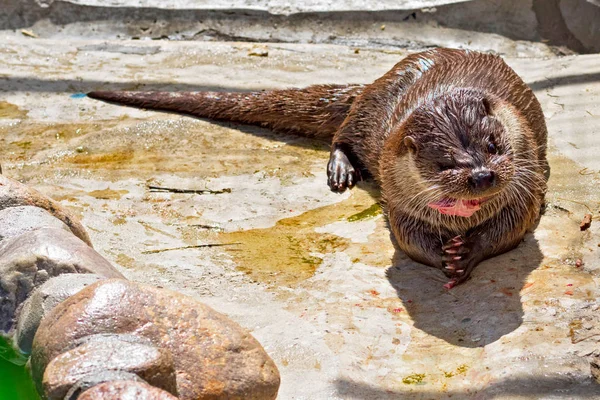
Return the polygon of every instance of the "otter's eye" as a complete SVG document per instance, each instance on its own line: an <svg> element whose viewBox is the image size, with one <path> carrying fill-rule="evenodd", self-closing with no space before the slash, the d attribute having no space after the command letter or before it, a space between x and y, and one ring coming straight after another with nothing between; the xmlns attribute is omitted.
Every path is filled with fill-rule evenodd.
<svg viewBox="0 0 600 400"><path fill-rule="evenodd" d="M495 145L493 143L489 143L487 149L489 154L495 154L497 153L497 149Z"/></svg>
<svg viewBox="0 0 600 400"><path fill-rule="evenodd" d="M440 172L442 172L450 170L454 168L452 165L445 164L441 164L437 166Z"/></svg>

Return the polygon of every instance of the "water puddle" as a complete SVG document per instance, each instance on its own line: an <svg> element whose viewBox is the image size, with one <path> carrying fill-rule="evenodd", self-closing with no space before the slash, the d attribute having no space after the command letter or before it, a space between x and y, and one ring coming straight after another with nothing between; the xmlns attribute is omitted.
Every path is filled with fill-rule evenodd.
<svg viewBox="0 0 600 400"><path fill-rule="evenodd" d="M236 243L226 249L232 256L239 269L247 273L252 279L270 284L283 285L294 285L312 276L321 263L324 254L353 249L358 258L362 246L353 244L348 239L329 233L316 233L315 228L334 222L353 219L359 220L377 215L378 206L373 207L374 199L368 191L362 188L355 188L349 198L342 202L308 211L298 216L280 220L271 228L221 233L218 237L221 243Z"/></svg>

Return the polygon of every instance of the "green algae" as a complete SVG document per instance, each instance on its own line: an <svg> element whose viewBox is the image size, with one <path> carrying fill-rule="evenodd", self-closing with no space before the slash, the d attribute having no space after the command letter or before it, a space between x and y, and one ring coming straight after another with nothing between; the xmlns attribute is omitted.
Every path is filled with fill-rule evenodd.
<svg viewBox="0 0 600 400"><path fill-rule="evenodd" d="M27 361L28 355L15 350L12 346L7 338L0 336L0 400L39 400L39 398L33 384L30 374L24 365Z"/></svg>
<svg viewBox="0 0 600 400"><path fill-rule="evenodd" d="M30 141L18 141L14 142L11 142L11 144L13 144L19 147L24 150L27 150L31 148L32 142Z"/></svg>
<svg viewBox="0 0 600 400"><path fill-rule="evenodd" d="M412 374L402 379L403 384L421 384L426 376L425 374Z"/></svg>
<svg viewBox="0 0 600 400"><path fill-rule="evenodd" d="M467 372L468 368L468 366L464 364L463 364L456 368L457 375L458 374L463 374Z"/></svg>
<svg viewBox="0 0 600 400"><path fill-rule="evenodd" d="M347 218L348 223L349 222L353 222L360 221L366 219L372 218L383 213L382 212L381 206L377 203L375 203L368 208L358 213L354 214Z"/></svg>
<svg viewBox="0 0 600 400"><path fill-rule="evenodd" d="M17 351L14 349L11 343L6 337L0 336L0 360L5 360L9 362L13 363L17 365L24 365L27 361L28 355Z"/></svg>
<svg viewBox="0 0 600 400"><path fill-rule="evenodd" d="M462 364L458 366L455 371L443 371L444 376L447 378L451 378L457 375L465 374L469 368L466 364Z"/></svg>
<svg viewBox="0 0 600 400"><path fill-rule="evenodd" d="M0 400L39 400L40 398L35 389L30 375L26 368L22 366L18 366L0 358Z"/></svg>

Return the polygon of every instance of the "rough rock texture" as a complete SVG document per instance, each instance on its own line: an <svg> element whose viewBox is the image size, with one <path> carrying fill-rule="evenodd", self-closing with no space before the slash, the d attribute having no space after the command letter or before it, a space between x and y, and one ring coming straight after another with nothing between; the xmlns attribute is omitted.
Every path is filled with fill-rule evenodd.
<svg viewBox="0 0 600 400"><path fill-rule="evenodd" d="M70 233L61 229L51 228L43 228L3 241L0 245L0 334L8 335L13 329L16 321L18 308L29 296L31 292L51 278L66 273L93 273L109 278L124 278L121 274L103 257L81 240Z"/></svg>
<svg viewBox="0 0 600 400"><path fill-rule="evenodd" d="M89 374L82 378L73 385L64 398L64 400L77 400L79 395L89 389L97 385L109 382L122 381L128 381L145 383L138 375L129 372L116 370L112 371L110 370L106 370L100 372Z"/></svg>
<svg viewBox="0 0 600 400"><path fill-rule="evenodd" d="M141 382L127 381L112 381L95 386L83 393L77 400L142 400L176 400L176 397L162 390Z"/></svg>
<svg viewBox="0 0 600 400"><path fill-rule="evenodd" d="M598 384L599 382L600 384L600 350L596 350L591 356L590 359L590 366L592 375Z"/></svg>
<svg viewBox="0 0 600 400"><path fill-rule="evenodd" d="M70 232L69 228L60 220L51 215L48 211L38 207L28 206L21 206L17 207L11 207L0 210L0 241L16 236L20 235L26 232L44 227L58 228Z"/></svg>
<svg viewBox="0 0 600 400"><path fill-rule="evenodd" d="M560 1L559 4L561 13L568 28L587 49L591 52L600 52L600 0L588 0L587 2L581 1Z"/></svg>
<svg viewBox="0 0 600 400"><path fill-rule="evenodd" d="M19 313L15 334L13 338L14 347L19 349L23 353L27 355L31 353L31 348L34 336L42 319L57 305L87 286L104 278L102 276L94 274L64 274L50 279L35 290L23 304L22 308Z"/></svg>
<svg viewBox="0 0 600 400"><path fill-rule="evenodd" d="M62 399L76 383L87 376L96 374L105 371L122 371L134 373L148 383L172 393L176 393L176 387L175 372L170 351L158 348L145 338L132 335L93 335L82 340L80 345L59 355L49 363L44 373L43 380L44 394L49 399Z"/></svg>
<svg viewBox="0 0 600 400"><path fill-rule="evenodd" d="M65 223L75 235L90 246L92 246L90 239L85 229L71 213L65 209L58 203L35 190L27 186L0 174L0 210L11 207L24 206L35 206L44 209Z"/></svg>
<svg viewBox="0 0 600 400"><path fill-rule="evenodd" d="M196 300L177 293L158 289L122 280L105 280L89 286L56 307L43 321L35 337L31 359L32 375L40 392L42 388L42 377L49 362L69 348L71 343L89 335L101 333L131 333L148 338L157 346L166 348L172 353L177 375L177 393L181 399L272 399L276 397L280 381L278 370L260 344L250 334L228 318Z"/></svg>

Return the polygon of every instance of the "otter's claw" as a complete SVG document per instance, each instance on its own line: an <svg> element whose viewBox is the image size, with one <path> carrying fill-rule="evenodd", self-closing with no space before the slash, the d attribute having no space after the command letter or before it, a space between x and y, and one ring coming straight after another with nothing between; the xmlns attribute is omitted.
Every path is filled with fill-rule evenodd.
<svg viewBox="0 0 600 400"><path fill-rule="evenodd" d="M465 274L466 269L464 264L469 262L465 259L470 250L463 239L459 236L456 236L448 241L442 248L442 261L446 275L448 275L451 279L448 283L443 286L447 289L450 289L468 278L468 274Z"/></svg>
<svg viewBox="0 0 600 400"><path fill-rule="evenodd" d="M462 259L462 256L459 255L459 256L448 254L446 254L442 256L442 261L446 262L459 261Z"/></svg>
<svg viewBox="0 0 600 400"><path fill-rule="evenodd" d="M459 282L455 279L453 279L444 285L444 288L448 289L448 290L453 288Z"/></svg>
<svg viewBox="0 0 600 400"><path fill-rule="evenodd" d="M332 150L329 161L327 166L328 184L332 191L342 192L347 188L352 188L360 178L360 174L358 170L354 168L348 157L342 149L338 147L334 147Z"/></svg>
<svg viewBox="0 0 600 400"><path fill-rule="evenodd" d="M454 254L459 253L457 252L461 250L461 246L463 246L465 242L464 241L460 236L456 236L447 242L441 249L445 251L443 252L448 252L448 250L452 251L456 251L456 253L453 253L449 252L449 254ZM468 253L468 249L465 248L461 251L467 251Z"/></svg>

